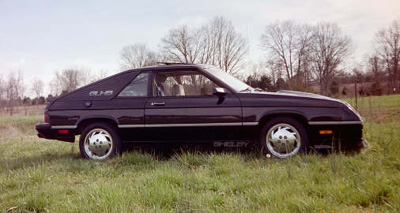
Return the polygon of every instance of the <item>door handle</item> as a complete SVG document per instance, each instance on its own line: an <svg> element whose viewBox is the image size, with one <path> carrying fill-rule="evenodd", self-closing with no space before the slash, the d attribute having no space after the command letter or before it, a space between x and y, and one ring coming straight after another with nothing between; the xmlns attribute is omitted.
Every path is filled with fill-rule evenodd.
<svg viewBox="0 0 400 213"><path fill-rule="evenodd" d="M150 105L153 106L164 106L165 104L165 102L151 102Z"/></svg>

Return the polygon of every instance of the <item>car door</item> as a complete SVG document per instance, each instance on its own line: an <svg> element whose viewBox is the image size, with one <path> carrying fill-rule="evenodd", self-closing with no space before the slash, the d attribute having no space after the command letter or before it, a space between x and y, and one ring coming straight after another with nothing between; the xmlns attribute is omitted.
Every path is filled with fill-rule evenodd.
<svg viewBox="0 0 400 213"><path fill-rule="evenodd" d="M239 99L232 93L227 90L227 92L218 96L213 94L213 89L222 86L217 84L198 70L180 70L157 71L153 71L152 90L152 97L149 98L145 106L145 128L148 135L148 139L154 141L176 141L205 142L216 140L231 140L236 137L242 126L242 113Z"/></svg>
<svg viewBox="0 0 400 213"><path fill-rule="evenodd" d="M128 142L143 141L146 136L143 132L144 126L144 111L145 105L149 96L150 80L151 72L139 72L133 79L129 84L125 86L111 102L107 104L107 108L113 109L108 111L108 113L117 119L118 123L119 132L122 140Z"/></svg>

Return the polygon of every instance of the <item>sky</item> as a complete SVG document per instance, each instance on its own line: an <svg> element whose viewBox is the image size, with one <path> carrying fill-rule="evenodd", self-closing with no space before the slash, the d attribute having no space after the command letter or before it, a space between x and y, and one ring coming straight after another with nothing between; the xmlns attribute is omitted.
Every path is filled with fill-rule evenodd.
<svg viewBox="0 0 400 213"><path fill-rule="evenodd" d="M161 40L170 29L183 25L191 27L198 27L208 22L217 16L222 16L231 21L239 33L248 40L249 47L246 59L250 61L260 61L266 59L265 54L260 46L260 38L266 25L278 21L292 20L299 23L314 24L321 22L336 22L341 28L344 34L350 37L353 42L353 52L352 59L353 63L359 63L365 55L373 51L373 38L377 31L387 26L394 20L400 20L400 0L240 0L199 0L195 1L185 0L126 1L78 0L61 1L43 0L0 0L0 74L4 77L8 76L10 72L22 72L29 96L29 86L34 79L42 79L46 85L46 91L55 71L71 68L80 68L89 69L93 72L104 71L110 74L120 71L120 52L123 47L135 43L144 43L157 52Z"/></svg>

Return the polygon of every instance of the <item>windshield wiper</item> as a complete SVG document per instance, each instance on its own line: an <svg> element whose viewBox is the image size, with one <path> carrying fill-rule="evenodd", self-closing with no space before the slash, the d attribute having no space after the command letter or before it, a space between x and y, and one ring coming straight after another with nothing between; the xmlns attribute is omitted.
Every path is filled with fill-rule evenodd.
<svg viewBox="0 0 400 213"><path fill-rule="evenodd" d="M254 91L254 88L251 87L247 87L247 88L240 91L241 92L250 92L250 93Z"/></svg>
<svg viewBox="0 0 400 213"><path fill-rule="evenodd" d="M259 88L257 88L247 87L247 88L240 91L241 92L250 92L251 93L255 91L257 92L261 92L265 91Z"/></svg>

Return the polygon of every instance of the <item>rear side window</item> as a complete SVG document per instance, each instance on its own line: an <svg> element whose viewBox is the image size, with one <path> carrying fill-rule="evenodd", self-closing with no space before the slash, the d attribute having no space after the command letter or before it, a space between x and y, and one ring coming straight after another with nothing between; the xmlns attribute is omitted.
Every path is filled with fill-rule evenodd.
<svg viewBox="0 0 400 213"><path fill-rule="evenodd" d="M118 96L119 97L142 97L147 96L148 92L148 85L149 73L141 73L127 86L122 90Z"/></svg>

